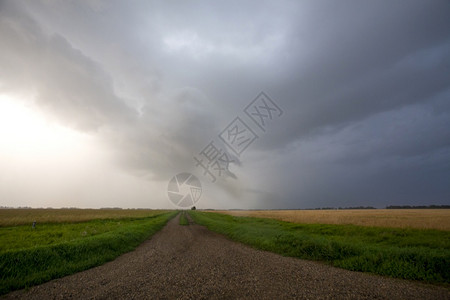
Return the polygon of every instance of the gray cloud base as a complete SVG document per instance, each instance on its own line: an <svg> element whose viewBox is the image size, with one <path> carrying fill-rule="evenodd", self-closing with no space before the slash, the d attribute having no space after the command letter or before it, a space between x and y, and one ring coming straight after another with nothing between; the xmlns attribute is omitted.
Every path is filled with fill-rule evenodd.
<svg viewBox="0 0 450 300"><path fill-rule="evenodd" d="M5 1L0 4L0 84L0 93L33 93L36 107L62 124L94 136L116 152L115 162L123 171L161 183L163 189L172 176L181 171L195 172L202 181L208 180L195 166L192 158L234 118L263 89L287 112L243 154L231 168L232 175L209 186L212 196L217 189L217 199L208 199L207 205L225 207L298 208L302 207L407 204L449 204L450 190L450 3L446 1L382 1L373 2L349 1L315 1L272 3L268 2L176 3L136 1L133 5L117 2L89 1L85 2L45 1L21 2Z"/></svg>

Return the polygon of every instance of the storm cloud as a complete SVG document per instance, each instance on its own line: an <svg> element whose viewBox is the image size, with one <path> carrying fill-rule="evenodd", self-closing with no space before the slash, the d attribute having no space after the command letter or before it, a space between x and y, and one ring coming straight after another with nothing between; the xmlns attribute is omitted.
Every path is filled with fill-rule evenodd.
<svg viewBox="0 0 450 300"><path fill-rule="evenodd" d="M233 208L296 208L369 205L377 207L399 204L450 204L450 2L442 1L269 1L188 2L178 1L55 1L0 1L0 94L17 95L56 123L96 139L100 147L112 153L109 163L117 171L152 186L154 195L133 191L129 199L117 200L114 206L133 207L172 207L164 197L169 179L181 171L196 174L204 186L204 193L198 207ZM219 141L218 136L235 117L240 116L254 126L245 116L244 109L263 90L283 110L283 114L268 124L266 132L255 130L259 137L239 157ZM229 171L213 183L192 158L214 139L233 160ZM111 183L106 180L102 184L90 185L85 194L102 195ZM104 196L87 205L94 207L112 206ZM74 196L60 206L87 206ZM123 195L136 186L123 184ZM23 199L32 197L24 190Z"/></svg>

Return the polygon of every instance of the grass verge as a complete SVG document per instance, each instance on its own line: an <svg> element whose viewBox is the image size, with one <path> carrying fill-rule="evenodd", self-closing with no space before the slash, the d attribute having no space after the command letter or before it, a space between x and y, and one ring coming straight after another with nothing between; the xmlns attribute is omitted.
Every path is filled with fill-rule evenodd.
<svg viewBox="0 0 450 300"><path fill-rule="evenodd" d="M187 218L186 213L187 212L183 211L180 213L179 224L179 225L183 225L184 226L189 225L188 219Z"/></svg>
<svg viewBox="0 0 450 300"><path fill-rule="evenodd" d="M13 240L16 233L20 236L24 236L24 232L29 231L30 239L37 241L41 240L42 244L25 243L25 245L19 243L5 247L0 252L0 295L18 289L24 288L90 268L112 260L123 253L133 250L140 244L162 228L177 212L168 212L149 217L137 219L106 220L97 220L83 223L71 224L54 224L42 225L33 231L29 226L20 226L2 229L9 230L8 234L0 235L0 244ZM94 228L95 232L87 233L86 228ZM81 225L85 228L80 233ZM74 232L78 232L75 237Z"/></svg>
<svg viewBox="0 0 450 300"><path fill-rule="evenodd" d="M443 283L447 286L450 281L450 231L371 227L348 225L298 224L271 219L246 217L235 217L218 213L188 212L193 220L198 224L206 226L210 230L223 234L232 239L262 250L274 252L282 255L326 262L334 266L350 270L366 272L398 278L423 281L433 283Z"/></svg>

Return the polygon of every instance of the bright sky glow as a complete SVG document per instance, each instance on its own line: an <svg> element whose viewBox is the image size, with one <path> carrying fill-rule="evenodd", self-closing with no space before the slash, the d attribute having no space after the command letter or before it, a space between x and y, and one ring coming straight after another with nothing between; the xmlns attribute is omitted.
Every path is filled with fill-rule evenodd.
<svg viewBox="0 0 450 300"><path fill-rule="evenodd" d="M32 106L24 104L25 102L6 95L0 95L0 152L2 156L20 157L21 159L30 160L37 158L67 159L71 156L79 155L83 149L83 145L86 141L86 136L76 131L63 127L48 119L33 108Z"/></svg>

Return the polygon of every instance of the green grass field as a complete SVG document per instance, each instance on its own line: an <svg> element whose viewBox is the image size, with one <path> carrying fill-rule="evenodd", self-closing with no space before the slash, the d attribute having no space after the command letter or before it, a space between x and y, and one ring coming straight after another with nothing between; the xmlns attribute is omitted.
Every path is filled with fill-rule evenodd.
<svg viewBox="0 0 450 300"><path fill-rule="evenodd" d="M433 283L442 283L447 286L450 281L450 232L430 229L411 229L372 227L348 225L299 224L270 219L246 217L235 217L223 214L192 211L188 213L196 223L204 226L213 231L223 234L236 241L241 242L256 248L277 253L282 255L326 262L335 266L350 270L366 272L398 278L416 280Z"/></svg>
<svg viewBox="0 0 450 300"><path fill-rule="evenodd" d="M0 294L4 294L10 291L42 283L52 279L64 276L93 267L114 259L121 254L132 250L163 227L178 212L153 211L145 217L131 218L133 217L109 219L99 219L78 223L38 223L35 229L32 229L31 224L16 226L0 227ZM102 211L97 211L100 215Z"/></svg>

